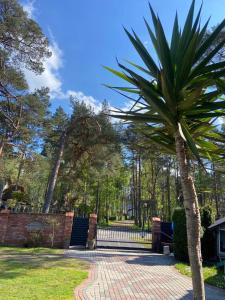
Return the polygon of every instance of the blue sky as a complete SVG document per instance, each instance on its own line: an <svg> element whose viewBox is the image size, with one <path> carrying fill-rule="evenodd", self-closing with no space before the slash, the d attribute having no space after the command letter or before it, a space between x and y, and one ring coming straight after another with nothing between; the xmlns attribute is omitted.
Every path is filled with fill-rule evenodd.
<svg viewBox="0 0 225 300"><path fill-rule="evenodd" d="M69 95L74 95L79 99L91 104L98 110L101 102L105 99L113 106L120 107L126 107L128 104L126 99L101 85L105 83L120 85L121 81L102 68L102 64L112 67L116 67L116 63L115 58L117 57L121 60L126 59L138 62L138 58L134 50L122 28L123 25L129 29L132 27L138 34L150 52L152 53L152 48L143 20L143 16L150 20L147 0L37 0L31 1L21 1L27 11L40 25L45 33L49 38L53 55L49 60L45 62L45 71L41 76L37 76L26 70L26 76L31 89L37 88L43 86L49 86L51 91L52 105L53 109L60 105L68 112L70 111L69 104ZM151 0L151 4L156 12L158 13L169 37L171 32L174 16L177 9L181 25L184 20L191 2L188 0ZM224 18L224 8L225 0L204 0L203 4L202 23L211 15L210 27L217 24ZM196 8L200 6L201 1L196 0Z"/></svg>

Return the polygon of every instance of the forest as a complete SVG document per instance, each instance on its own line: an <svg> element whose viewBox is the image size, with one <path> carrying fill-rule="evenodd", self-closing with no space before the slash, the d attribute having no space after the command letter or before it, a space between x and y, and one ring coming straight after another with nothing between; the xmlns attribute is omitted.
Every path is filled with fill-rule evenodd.
<svg viewBox="0 0 225 300"><path fill-rule="evenodd" d="M97 110L77 96L70 96L70 111L63 106L54 107L50 87L44 86L33 91L28 83L26 72L31 71L37 75L43 74L46 62L52 55L50 42L40 26L25 10L18 0L0 0L0 210L4 213L16 212L55 213L74 212L75 216L87 217L92 213L97 214L98 224L103 224L107 229L112 221L134 220L129 223L135 231L150 229L152 217L159 217L161 221L172 222L173 211L181 211L186 228L187 244L181 250L188 250L188 254L192 276L194 299L205 300L205 291L203 281L202 256L209 246L201 242L210 225L214 220L225 216L225 96L224 72L225 20L213 27L209 27L209 18L203 25L201 20L202 5L195 12L195 0L192 1L185 20L175 15L170 37L150 3L149 8L150 22L144 18L144 28L148 35L151 48L132 30L124 29L124 33L138 58L137 62L115 60L116 70L110 66L103 66L104 71L120 80L122 86L115 86L104 83L105 87L117 93L122 105L129 99L130 109L112 108L111 101L103 96L101 109ZM178 234L183 235L180 224L175 229ZM205 218L211 222L201 222Z"/></svg>
<svg viewBox="0 0 225 300"><path fill-rule="evenodd" d="M78 99L71 97L71 114L66 113L61 106L53 112L48 86L31 93L24 74L24 70L28 69L40 74L43 70L43 61L52 55L49 49L49 42L36 22L28 17L19 4L15 1L2 1L1 5L0 50L1 65L0 72L0 196L2 208L7 206L14 211L37 212L56 212L75 211L77 215L86 216L93 212L97 212L100 223L129 217L135 219L137 225L141 225L144 211L146 220L158 215L162 220L170 221L174 207L183 206L183 197L177 159L175 153L167 151L156 140L150 138L145 132L140 130L132 123L119 121L111 115L109 103L103 99L101 112L97 112L91 107ZM191 171L193 175L200 206L211 206L217 219L225 214L225 169L223 160L213 162L205 157L203 161L205 170L196 158L191 158ZM214 130L216 134L225 135L225 123L222 116L216 120ZM215 60L219 63L223 58L223 51L219 51ZM216 44L225 36L223 30L217 39Z"/></svg>

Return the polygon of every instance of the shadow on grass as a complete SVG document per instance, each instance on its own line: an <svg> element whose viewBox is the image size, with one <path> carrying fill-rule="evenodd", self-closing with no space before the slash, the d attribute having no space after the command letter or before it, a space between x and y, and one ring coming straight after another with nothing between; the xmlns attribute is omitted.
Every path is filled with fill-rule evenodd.
<svg viewBox="0 0 225 300"><path fill-rule="evenodd" d="M224 276L225 276L223 271L222 270L218 270L216 275L210 276L205 279L205 283L206 283L213 286L220 288L225 289L225 283ZM224 300L225 298L225 290L224 292Z"/></svg>
<svg viewBox="0 0 225 300"><path fill-rule="evenodd" d="M57 267L58 268L62 267L63 268L74 268L78 269L87 270L88 268L88 263L74 259L70 259L66 257L62 254L52 254L51 249L46 249L42 250L38 249L35 252L35 249L26 249L20 253L21 248L16 254L16 248L8 251L1 251L3 249L0 249L0 276L0 280L13 279L19 276L24 276L29 270L40 269L48 269Z"/></svg>

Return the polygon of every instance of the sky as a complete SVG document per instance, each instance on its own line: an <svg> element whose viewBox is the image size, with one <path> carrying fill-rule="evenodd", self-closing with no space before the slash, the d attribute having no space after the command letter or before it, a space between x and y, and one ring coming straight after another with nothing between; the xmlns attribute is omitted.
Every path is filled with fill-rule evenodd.
<svg viewBox="0 0 225 300"><path fill-rule="evenodd" d="M67 113L70 113L69 99L71 95L93 107L97 112L101 107L102 100L107 100L112 107L126 108L131 105L127 99L106 88L103 84L123 86L124 82L107 71L101 66L105 65L117 69L116 57L122 62L129 60L140 64L139 58L123 30L123 26L129 29L133 28L146 46L150 53L155 55L142 17L150 21L150 17L147 0L25 0L21 3L31 18L36 20L49 40L52 53L51 58L44 62L45 71L40 75L36 75L26 69L25 74L31 90L45 86L49 86L53 112L59 106L63 107ZM168 39L171 33L175 14L177 10L181 26L185 18L192 0L150 0L152 7L158 14L164 26ZM225 0L203 0L202 23L211 16L209 27L218 24L224 17ZM196 8L200 8L201 0L196 0Z"/></svg>

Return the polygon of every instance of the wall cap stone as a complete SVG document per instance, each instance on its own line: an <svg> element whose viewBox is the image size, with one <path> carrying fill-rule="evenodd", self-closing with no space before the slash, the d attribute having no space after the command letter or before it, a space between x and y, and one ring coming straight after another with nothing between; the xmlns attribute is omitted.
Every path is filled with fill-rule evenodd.
<svg viewBox="0 0 225 300"><path fill-rule="evenodd" d="M66 212L66 216L70 216L73 217L74 216L74 212Z"/></svg>
<svg viewBox="0 0 225 300"><path fill-rule="evenodd" d="M90 218L97 218L97 214L93 214L95 213L91 214L90 213Z"/></svg>
<svg viewBox="0 0 225 300"><path fill-rule="evenodd" d="M7 214L9 214L11 211L8 209L4 209L0 211L0 213Z"/></svg>
<svg viewBox="0 0 225 300"><path fill-rule="evenodd" d="M152 220L154 222L160 222L162 220L158 217L153 217Z"/></svg>

